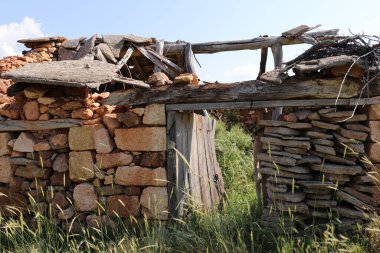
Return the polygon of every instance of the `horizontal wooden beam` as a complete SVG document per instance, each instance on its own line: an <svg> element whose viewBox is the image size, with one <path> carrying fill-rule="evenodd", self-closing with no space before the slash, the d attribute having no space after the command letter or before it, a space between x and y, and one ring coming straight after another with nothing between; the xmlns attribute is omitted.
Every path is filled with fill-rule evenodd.
<svg viewBox="0 0 380 253"><path fill-rule="evenodd" d="M277 100L302 99L332 99L336 98L340 88L341 78L334 79L321 79L303 80L289 79L280 85L266 83L256 80L226 84L214 83L196 86L194 85L173 85L147 90L124 90L112 92L108 98L103 101L103 104L114 105L139 105L156 103L163 104L177 104L231 102L256 101ZM359 81L354 79L347 79L342 87L340 98L351 98L359 95L359 91L363 84Z"/></svg>
<svg viewBox="0 0 380 253"><path fill-rule="evenodd" d="M191 111L195 110L232 109L249 109L268 108L287 107L310 106L334 106L337 99L309 99L307 100L281 100L259 101L230 102L214 103L206 103L184 104L170 104L166 105L166 111ZM336 105L342 106L368 105L366 104L380 104L380 97L372 97L374 98L350 99L339 99Z"/></svg>
<svg viewBox="0 0 380 253"><path fill-rule="evenodd" d="M246 50L255 50L270 47L276 44L287 45L302 44L306 42L299 37L294 38L281 36L270 36L268 37L259 37L252 39L245 40L225 41L220 41L200 43L192 43L192 49L194 54L207 54L227 51ZM164 46L164 55L170 55L183 53L187 43L170 43L166 42ZM304 33L303 36L319 39L319 40L326 36L334 36L338 34L339 29L332 29L318 32L314 32Z"/></svg>
<svg viewBox="0 0 380 253"><path fill-rule="evenodd" d="M83 120L69 119L52 119L54 120L42 121L36 121L14 120L7 120L0 122L0 132L21 131L34 131L51 130L56 129L69 128L78 126L82 126Z"/></svg>

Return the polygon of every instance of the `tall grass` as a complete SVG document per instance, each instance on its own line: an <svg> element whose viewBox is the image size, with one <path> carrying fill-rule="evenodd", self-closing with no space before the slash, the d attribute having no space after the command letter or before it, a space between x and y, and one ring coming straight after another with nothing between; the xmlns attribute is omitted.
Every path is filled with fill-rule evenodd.
<svg viewBox="0 0 380 253"><path fill-rule="evenodd" d="M217 129L216 143L218 160L223 172L228 201L223 211L209 214L196 212L192 213L182 220L172 221L165 223L131 219L126 221L120 220L111 228L87 229L75 234L69 234L55 225L52 221L38 214L33 221L34 226L28 226L25 218L10 220L1 220L0 239L0 251L5 252L219 252L371 252L369 242L377 240L377 233L372 233L372 237L365 234L347 235L336 232L333 226L329 226L318 234L314 234L314 230L297 235L291 234L276 235L262 229L259 224L259 220L253 175L252 145L251 136L240 127L234 124L228 131L224 123L219 123ZM379 225L374 224L373 231L378 232Z"/></svg>

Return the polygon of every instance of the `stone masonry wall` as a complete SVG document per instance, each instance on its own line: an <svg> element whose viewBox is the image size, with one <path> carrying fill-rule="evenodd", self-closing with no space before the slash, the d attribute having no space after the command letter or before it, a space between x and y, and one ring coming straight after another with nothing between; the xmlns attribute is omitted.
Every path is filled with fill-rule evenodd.
<svg viewBox="0 0 380 253"><path fill-rule="evenodd" d="M11 111L1 110L4 122L22 118L24 122L45 121L51 119L82 119L82 125L77 127L40 131L4 132L0 133L0 192L4 194L0 198L0 211L3 216L15 216L20 211L12 209L16 207L32 219L35 212L44 213L65 227L75 218L75 225L86 222L89 227L99 223L109 224L114 217L127 218L131 216L163 220L168 219L168 201L166 167L166 119L164 105L154 104L139 108L108 106L101 106L99 102L110 94L109 93L89 94L87 89L80 89L32 85L17 96L17 107ZM56 95L64 93L64 98Z"/></svg>

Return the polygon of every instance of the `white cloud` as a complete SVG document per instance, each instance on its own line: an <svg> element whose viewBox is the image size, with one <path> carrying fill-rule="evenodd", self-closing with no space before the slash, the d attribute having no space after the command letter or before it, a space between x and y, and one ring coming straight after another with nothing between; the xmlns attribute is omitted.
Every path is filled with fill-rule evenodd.
<svg viewBox="0 0 380 253"><path fill-rule="evenodd" d="M227 70L223 73L226 78L226 79L233 80L237 81L250 80L256 79L259 72L259 65L257 64L242 64L244 65L239 65Z"/></svg>
<svg viewBox="0 0 380 253"><path fill-rule="evenodd" d="M0 25L0 58L6 56L19 54L22 49L22 45L16 42L18 41L16 40L35 37L40 37L45 36L41 29L41 24L36 22L33 18L28 17L24 17L24 19L19 23L12 23Z"/></svg>

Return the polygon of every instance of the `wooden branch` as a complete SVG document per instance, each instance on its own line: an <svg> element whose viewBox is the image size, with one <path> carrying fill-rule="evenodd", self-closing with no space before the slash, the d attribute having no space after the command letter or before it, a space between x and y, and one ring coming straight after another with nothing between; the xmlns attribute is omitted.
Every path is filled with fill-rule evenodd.
<svg viewBox="0 0 380 253"><path fill-rule="evenodd" d="M283 45L304 44L303 40L296 38L288 38L281 36L273 36L269 37L260 37L252 39L247 40L225 41L221 41L201 43L192 43L192 49L194 54L202 54L222 52L228 51L245 50L254 50L271 47L272 46L279 43ZM164 50L165 54L168 55L180 54L184 49L187 43L165 43ZM338 34L339 29L334 29L330 30L316 32L304 33L304 35L321 40L323 40L325 36L334 36Z"/></svg>
<svg viewBox="0 0 380 253"><path fill-rule="evenodd" d="M156 50L158 55L163 55L164 44L164 40L158 40L156 43ZM154 68L154 72L160 72L160 67L159 69L156 65Z"/></svg>
<svg viewBox="0 0 380 253"><path fill-rule="evenodd" d="M14 120L10 120L2 121L0 125L0 132L15 131L36 131L49 130L67 128L81 126L84 121L83 120L71 119L52 119L54 120L42 121L34 121Z"/></svg>
<svg viewBox="0 0 380 253"><path fill-rule="evenodd" d="M134 50L133 47L134 46L130 46L127 51L123 57L116 65L114 72L118 72L123 66L127 64L127 62L130 58Z"/></svg>
<svg viewBox="0 0 380 253"><path fill-rule="evenodd" d="M110 97L104 100L104 104L115 105L138 105L150 103L162 103L166 104L183 103L196 103L221 102L275 100L295 99L316 98L335 98L338 93L341 81L341 77L336 79L295 80L293 79L288 79L281 85L275 85L255 80L235 83L223 84L216 83L196 86L190 85L177 85L167 86L142 92L140 91L118 91L111 93ZM342 91L341 98L349 98L357 96L362 85L359 81L350 78L346 80Z"/></svg>
<svg viewBox="0 0 380 253"><path fill-rule="evenodd" d="M195 74L196 73L193 59L194 55L193 57L192 45L189 43L187 43L185 47L185 51L184 54L185 60L186 72L189 73Z"/></svg>
<svg viewBox="0 0 380 253"><path fill-rule="evenodd" d="M178 104L169 104L165 107L167 111L188 111L198 110L231 109L252 109L265 108L288 107L315 106L335 106L335 99L303 99L301 100L280 100L258 101L231 102L205 103ZM372 97L374 98L351 99L339 99L337 105L340 106L355 106L356 104L361 105L380 104L380 97Z"/></svg>
<svg viewBox="0 0 380 253"><path fill-rule="evenodd" d="M264 73L266 72L266 67L268 51L268 48L265 48L261 49L261 55L260 64L260 68L259 73L257 79L260 79L260 76Z"/></svg>
<svg viewBox="0 0 380 253"><path fill-rule="evenodd" d="M145 47L137 47L138 51L140 51L142 55L143 55L159 68L166 73L172 78L176 77L177 76L175 72L173 71L167 66L158 59L144 48Z"/></svg>
<svg viewBox="0 0 380 253"><path fill-rule="evenodd" d="M114 83L116 82L124 84L129 86L141 88L148 89L150 89L150 85L145 83L145 82L138 80L137 80L130 78L123 77L116 78L116 77L111 81Z"/></svg>

